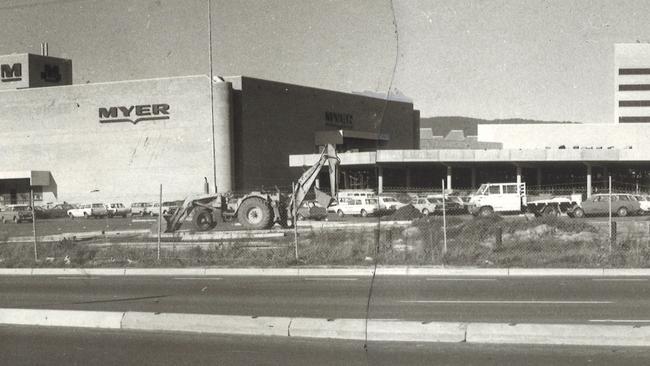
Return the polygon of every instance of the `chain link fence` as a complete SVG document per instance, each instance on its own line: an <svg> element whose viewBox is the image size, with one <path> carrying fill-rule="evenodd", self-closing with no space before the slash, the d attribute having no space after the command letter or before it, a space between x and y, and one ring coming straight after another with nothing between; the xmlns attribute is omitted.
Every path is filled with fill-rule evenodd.
<svg viewBox="0 0 650 366"><path fill-rule="evenodd" d="M158 201L146 202L144 209L116 196L110 202L123 202L127 217L117 213L94 216L70 215L70 210L80 210L81 205L38 206L33 211L36 220L15 223L8 217L0 227L0 267L159 267L211 266L234 267L340 266L396 265L423 266L536 267L592 268L597 267L650 267L650 216L645 216L644 189L624 190L622 186L597 192L592 197L605 197L606 211L592 212L594 202L585 199L576 206L585 211L586 217L571 217L565 213L544 215L522 212L473 216L466 211L470 190L443 191L439 189L417 190L395 187L378 197L370 196L361 198L363 204L379 206L389 198L395 199L393 206L384 210L346 211L341 215L335 207L327 212L309 200L305 205L295 227L276 226L266 230L245 229L236 217L229 217L210 231L196 231L191 215L175 233L165 233L167 213L162 212L179 205L180 198L158 194ZM621 206L626 208L622 218Z"/></svg>

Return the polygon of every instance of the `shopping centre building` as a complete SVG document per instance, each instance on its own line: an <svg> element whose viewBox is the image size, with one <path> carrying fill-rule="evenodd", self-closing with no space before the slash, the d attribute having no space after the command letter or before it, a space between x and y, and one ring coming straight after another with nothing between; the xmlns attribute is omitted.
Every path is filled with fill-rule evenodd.
<svg viewBox="0 0 650 366"><path fill-rule="evenodd" d="M117 82L72 85L72 61L51 57L27 54L0 56L0 154L3 158L0 170L0 204L27 203L32 189L37 203L57 201L80 202L96 201L111 202L157 201L161 184L165 200L176 200L204 190L206 180L220 191L286 188L299 177L302 169L288 167L289 155L314 153L322 143L334 142L341 150L362 152L380 149L417 149L419 138L419 115L412 103L393 101L357 94L338 92L241 76L211 79L205 75Z"/></svg>
<svg viewBox="0 0 650 366"><path fill-rule="evenodd" d="M609 174L622 187L650 190L650 138L646 122L650 121L650 44L621 44L615 46L614 114L611 123L533 124L480 124L475 137L454 129L446 136L433 136L431 129L420 129L419 113L410 102L383 99L356 93L344 93L242 76L209 79L206 75L72 85L72 61L53 57L25 54L0 56L0 152L4 162L0 171L0 205L27 201L32 190L37 203L105 201L131 202L157 200L161 184L165 201L204 191L205 182L221 191L244 191L263 188L288 189L301 172L316 161L320 145L335 142L341 158L340 188L374 189L380 192L391 190L439 190L443 181L449 189L471 189L486 181L526 181L530 190L562 187L589 195L601 186Z"/></svg>

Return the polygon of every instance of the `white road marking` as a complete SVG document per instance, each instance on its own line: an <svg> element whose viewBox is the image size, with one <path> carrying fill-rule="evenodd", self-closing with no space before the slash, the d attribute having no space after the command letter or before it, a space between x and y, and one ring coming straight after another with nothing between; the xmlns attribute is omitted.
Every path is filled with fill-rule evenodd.
<svg viewBox="0 0 650 366"><path fill-rule="evenodd" d="M514 300L403 300L402 303L421 303L444 304L609 304L614 303L611 301L546 301L524 300L520 301Z"/></svg>
<svg viewBox="0 0 650 366"><path fill-rule="evenodd" d="M430 281L497 281L497 279L485 278L428 278L425 280Z"/></svg>
<svg viewBox="0 0 650 366"><path fill-rule="evenodd" d="M609 322L628 323L650 323L650 320L639 320L619 319L621 320L613 319L596 319L594 320L589 320L589 322Z"/></svg>
<svg viewBox="0 0 650 366"><path fill-rule="evenodd" d="M611 279L592 279L592 281L597 281L601 282L606 281L622 281L637 282L648 281L648 279L629 279L621 278L619 279L613 278Z"/></svg>
<svg viewBox="0 0 650 366"><path fill-rule="evenodd" d="M130 221L135 222L156 222L159 220L155 219L133 219Z"/></svg>
<svg viewBox="0 0 650 366"><path fill-rule="evenodd" d="M175 277L172 279L179 280L221 280L224 278L208 277Z"/></svg>
<svg viewBox="0 0 650 366"><path fill-rule="evenodd" d="M57 277L57 279L74 280L93 280L101 278L99 277L75 277L64 276L60 277Z"/></svg>
<svg viewBox="0 0 650 366"><path fill-rule="evenodd" d="M341 278L333 277L331 278L304 278L305 281L355 281L359 279L355 278Z"/></svg>

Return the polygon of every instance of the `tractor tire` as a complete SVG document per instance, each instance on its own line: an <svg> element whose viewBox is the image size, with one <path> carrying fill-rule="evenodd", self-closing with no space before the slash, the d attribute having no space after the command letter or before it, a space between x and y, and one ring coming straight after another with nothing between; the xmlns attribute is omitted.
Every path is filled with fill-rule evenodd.
<svg viewBox="0 0 650 366"><path fill-rule="evenodd" d="M484 206L483 208L482 206L479 212L479 216L484 217L488 217L494 214L494 209L490 206Z"/></svg>
<svg viewBox="0 0 650 366"><path fill-rule="evenodd" d="M429 210L427 208L423 208L425 209L422 209L422 213L424 216L428 216L429 214Z"/></svg>
<svg viewBox="0 0 650 366"><path fill-rule="evenodd" d="M238 219L242 226L249 229L267 229L271 228L273 223L272 210L269 206L266 201L261 198L254 197L245 200L239 208L237 213Z"/></svg>
<svg viewBox="0 0 650 366"><path fill-rule="evenodd" d="M193 216L192 222L194 227L197 231L206 231L214 228L216 225L213 218L212 212L208 209L201 209L196 212Z"/></svg>
<svg viewBox="0 0 650 366"><path fill-rule="evenodd" d="M19 218L18 217L14 217L13 220L14 224L19 224L21 222Z"/></svg>
<svg viewBox="0 0 650 366"><path fill-rule="evenodd" d="M542 215L545 217L557 217L558 215L557 211L552 207L551 206L547 206L542 212Z"/></svg>
<svg viewBox="0 0 650 366"><path fill-rule="evenodd" d="M89 215L88 214L84 212L83 215L85 219L89 219Z"/></svg>
<svg viewBox="0 0 650 366"><path fill-rule="evenodd" d="M363 208L360 212L360 216L363 217L367 217L368 215L367 211L364 209Z"/></svg>
<svg viewBox="0 0 650 366"><path fill-rule="evenodd" d="M344 212L343 211L339 209L337 212L338 217L342 217L341 218L345 216Z"/></svg>
<svg viewBox="0 0 650 366"><path fill-rule="evenodd" d="M622 217L624 217L628 215L628 211L626 207L620 207L617 211L617 216Z"/></svg>
<svg viewBox="0 0 650 366"><path fill-rule="evenodd" d="M583 218L585 215L584 210L580 208L576 208L573 212L573 217L576 218Z"/></svg>

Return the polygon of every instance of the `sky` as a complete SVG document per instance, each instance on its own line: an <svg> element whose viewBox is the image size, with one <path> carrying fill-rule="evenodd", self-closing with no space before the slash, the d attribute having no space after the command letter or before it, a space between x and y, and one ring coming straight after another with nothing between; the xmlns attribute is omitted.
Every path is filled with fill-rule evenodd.
<svg viewBox="0 0 650 366"><path fill-rule="evenodd" d="M0 4L0 54L40 52L40 42L48 41L50 55L73 59L74 84L202 74L210 73L210 32L212 41L212 70L215 75L243 75L342 91L366 91L404 95L412 100L423 116L465 116L488 119L515 118L603 123L614 123L614 43L650 42L650 2L646 0L613 1L609 0L495 0L491 1L445 0L212 0L208 14L208 0L3 0Z"/></svg>

